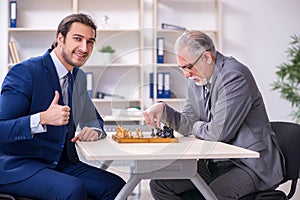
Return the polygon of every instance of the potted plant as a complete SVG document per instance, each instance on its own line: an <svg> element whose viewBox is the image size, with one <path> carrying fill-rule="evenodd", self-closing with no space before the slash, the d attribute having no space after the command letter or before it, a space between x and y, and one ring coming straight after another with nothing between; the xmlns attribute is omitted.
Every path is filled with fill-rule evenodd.
<svg viewBox="0 0 300 200"><path fill-rule="evenodd" d="M115 52L115 48L114 50L110 45L106 45L102 46L99 50L99 51L101 54L101 63L106 65L107 64L111 63L113 53Z"/></svg>
<svg viewBox="0 0 300 200"><path fill-rule="evenodd" d="M280 92L282 98L290 102L293 109L291 113L292 117L296 120L297 123L300 123L300 35L292 35L292 41L288 44L290 45L287 50L287 56L288 60L277 67L278 71L276 72L277 80L272 84L272 89Z"/></svg>

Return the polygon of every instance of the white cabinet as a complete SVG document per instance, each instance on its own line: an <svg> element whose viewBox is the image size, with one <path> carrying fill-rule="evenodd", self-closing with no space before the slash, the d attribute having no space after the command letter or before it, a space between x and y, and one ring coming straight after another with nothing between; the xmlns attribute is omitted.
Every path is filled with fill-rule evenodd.
<svg viewBox="0 0 300 200"><path fill-rule="evenodd" d="M218 49L222 49L221 26L221 1L217 0L154 0L153 11L154 16L153 19L155 28L153 39L153 45L157 50L157 38L163 38L164 42L164 59L163 63L158 63L156 51L153 54L153 73L156 74L162 72L170 73L170 86L171 98L158 98L157 93L157 84L154 84L153 96L154 102L161 100L166 102L181 111L181 109L185 101L186 84L186 80L183 76L181 70L178 68L173 48L176 38L182 34L183 30L175 30L162 28L162 23L183 27L189 30L200 30L212 37ZM157 83L157 76L154 74L154 83Z"/></svg>
<svg viewBox="0 0 300 200"><path fill-rule="evenodd" d="M93 101L105 120L108 124L117 122L118 123L141 123L143 119L141 114L143 109L143 92L141 86L143 82L143 34L142 30L143 24L142 16L143 10L143 0L127 0L129 1L117 0L110 1L102 0L79 0L76 12L81 12L90 14L95 20L98 26L97 39L95 47L92 55L83 68L84 71L93 73ZM107 63L103 62L99 49L109 44L115 51L112 56L111 60ZM137 108L141 110L140 114L125 111L131 108ZM99 99L99 93L105 94L103 99Z"/></svg>

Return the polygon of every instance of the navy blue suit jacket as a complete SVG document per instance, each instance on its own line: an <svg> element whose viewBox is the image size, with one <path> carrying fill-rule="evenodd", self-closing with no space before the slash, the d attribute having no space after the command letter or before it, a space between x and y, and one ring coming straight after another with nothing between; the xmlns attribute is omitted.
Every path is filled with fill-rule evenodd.
<svg viewBox="0 0 300 200"><path fill-rule="evenodd" d="M58 76L53 62L48 50L43 56L32 58L14 66L8 73L3 82L0 99L0 184L5 184L25 179L31 176L43 168L55 168L61 156L66 139L71 151L74 160L78 159L74 143L69 142L73 138L75 133L66 134L66 126L55 126L47 125L47 131L43 133L38 133L32 136L30 125L30 116L39 112L47 110L53 99L55 94L55 90L59 91L60 95L59 104L64 105ZM103 121L89 97L86 88L86 77L84 72L78 68L74 68L73 73L75 80L73 92L72 110L75 126L79 125L82 126L95 127L103 130Z"/></svg>

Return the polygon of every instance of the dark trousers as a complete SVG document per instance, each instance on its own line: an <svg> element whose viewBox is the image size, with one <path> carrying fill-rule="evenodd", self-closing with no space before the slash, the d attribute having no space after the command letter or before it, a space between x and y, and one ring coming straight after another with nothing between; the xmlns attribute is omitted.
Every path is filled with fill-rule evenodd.
<svg viewBox="0 0 300 200"><path fill-rule="evenodd" d="M230 200L237 199L256 190L253 180L247 172L236 166L229 161L215 163L209 162L205 162L201 160L198 164L198 172L199 174L209 186L215 194L218 200ZM196 188L190 180L151 180L150 185L151 192L154 199L159 200L180 200L185 199L183 200L191 199L189 200L201 199L206 200Z"/></svg>
<svg viewBox="0 0 300 200"><path fill-rule="evenodd" d="M113 200L125 183L120 177L111 173L88 165L81 162L74 163L69 161L61 162L56 169L45 168L29 178L19 182L4 185L0 185L0 192L12 194L18 196L28 197L36 199L61 199L84 200L88 197L94 199L109 200Z"/></svg>

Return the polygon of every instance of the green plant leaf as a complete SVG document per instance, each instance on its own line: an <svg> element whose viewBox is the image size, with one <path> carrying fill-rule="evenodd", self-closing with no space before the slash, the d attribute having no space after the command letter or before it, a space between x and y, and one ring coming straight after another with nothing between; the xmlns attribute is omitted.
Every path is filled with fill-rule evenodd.
<svg viewBox="0 0 300 200"><path fill-rule="evenodd" d="M275 90L280 92L282 98L290 102L293 110L290 115L298 122L300 122L300 35L291 35L291 41L286 51L287 55L287 61L280 64L277 68L276 74L277 76L277 80L273 82L272 86L272 90Z"/></svg>
<svg viewBox="0 0 300 200"><path fill-rule="evenodd" d="M104 46L98 50L100 51L98 52L107 53L114 53L115 51L110 45L106 45Z"/></svg>

